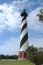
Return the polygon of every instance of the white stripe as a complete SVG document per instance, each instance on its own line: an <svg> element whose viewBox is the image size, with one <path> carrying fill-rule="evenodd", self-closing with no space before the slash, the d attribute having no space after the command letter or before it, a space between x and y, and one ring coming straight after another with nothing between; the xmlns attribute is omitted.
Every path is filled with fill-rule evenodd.
<svg viewBox="0 0 43 65"><path fill-rule="evenodd" d="M20 41L21 41L23 37L24 37L27 32L27 28L25 28L22 32L20 36Z"/></svg>
<svg viewBox="0 0 43 65"><path fill-rule="evenodd" d="M21 29L26 22L26 18L21 24Z"/></svg>
<svg viewBox="0 0 43 65"><path fill-rule="evenodd" d="M26 51L27 47L28 49L29 43L28 45L28 40L26 40L26 41L22 46L19 51Z"/></svg>

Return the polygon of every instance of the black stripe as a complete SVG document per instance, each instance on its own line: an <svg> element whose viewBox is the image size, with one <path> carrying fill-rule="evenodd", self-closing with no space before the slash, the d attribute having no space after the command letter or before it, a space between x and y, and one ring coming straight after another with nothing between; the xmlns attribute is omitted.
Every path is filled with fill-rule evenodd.
<svg viewBox="0 0 43 65"><path fill-rule="evenodd" d="M25 42L28 38L28 33L26 33L26 34L23 38L20 43L20 49L21 47ZM24 34L25 34L25 33L24 32Z"/></svg>
<svg viewBox="0 0 43 65"><path fill-rule="evenodd" d="M22 20L22 23L26 18L25 16Z"/></svg>
<svg viewBox="0 0 43 65"><path fill-rule="evenodd" d="M27 29L27 23L25 23L22 28L21 30L21 34L22 32L26 27Z"/></svg>

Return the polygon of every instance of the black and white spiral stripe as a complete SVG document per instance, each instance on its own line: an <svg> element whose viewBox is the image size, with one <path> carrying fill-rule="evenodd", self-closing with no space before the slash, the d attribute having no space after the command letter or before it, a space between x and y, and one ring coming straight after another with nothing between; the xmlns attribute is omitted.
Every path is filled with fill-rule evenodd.
<svg viewBox="0 0 43 65"><path fill-rule="evenodd" d="M20 51L25 51L27 49L28 45L28 33L27 28L27 24L26 17L28 16L23 16L23 17L21 25L21 31L20 42Z"/></svg>

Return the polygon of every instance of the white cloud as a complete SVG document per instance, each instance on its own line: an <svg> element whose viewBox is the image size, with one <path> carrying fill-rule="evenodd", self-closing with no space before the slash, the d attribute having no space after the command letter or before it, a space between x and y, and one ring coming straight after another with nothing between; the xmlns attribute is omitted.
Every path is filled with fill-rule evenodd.
<svg viewBox="0 0 43 65"><path fill-rule="evenodd" d="M40 13L40 9L43 8L43 7L39 7L37 8L33 11L29 13L29 17L26 19L28 19L27 22L28 20L28 25L29 29L33 29L34 31L43 33L43 24L40 20L39 22L39 17L36 15Z"/></svg>
<svg viewBox="0 0 43 65"><path fill-rule="evenodd" d="M10 4L4 4L0 5L0 9L2 12L3 13L0 12L0 32L4 30L5 29L7 29L11 31L15 30L19 28L20 28L21 19L19 9L20 11L20 7L22 11L22 7L23 9L26 4L28 5L26 6L31 8L31 6L35 4L35 2L31 2L27 0L23 0L21 1L15 1ZM29 26L33 28L33 26L37 26L35 27L39 26L35 23L37 22L33 22L36 21L36 15L35 17L36 13L35 15L36 11L33 11L33 13L30 13L28 19L29 17L28 22L29 20ZM31 19L34 18L34 20ZM34 13L34 17L33 15ZM37 19L37 21L38 21L38 20ZM33 23L34 23L34 24L33 25Z"/></svg>
<svg viewBox="0 0 43 65"><path fill-rule="evenodd" d="M15 5L12 4L3 4L3 5L0 5L0 10L2 10L2 13L0 12L0 32L6 29L12 31L19 29L21 24L20 24L21 22L20 12L18 11L19 9L18 7L16 8ZM27 22L28 22L28 25L30 29L34 29L35 31L39 31L42 32L43 31L43 23L40 23L38 17L36 16L39 13L39 11L41 9L41 7L37 8L35 10L29 13L29 17L28 17ZM18 1L20 3L21 1ZM25 2L25 1L24 1ZM27 2L27 1L26 2ZM42 8L43 8L43 7ZM18 8L18 9L17 8Z"/></svg>
<svg viewBox="0 0 43 65"><path fill-rule="evenodd" d="M11 54L9 55L14 54L18 54L19 48L19 39L17 38L10 38L10 39L4 42L3 45L0 45L0 54Z"/></svg>
<svg viewBox="0 0 43 65"><path fill-rule="evenodd" d="M0 10L4 11L1 13L0 11L0 31L4 31L2 30L7 29L11 31L17 28L20 28L20 24L19 26L20 22L20 13L17 11L15 11L15 6L6 4L2 4L4 5L0 5Z"/></svg>
<svg viewBox="0 0 43 65"><path fill-rule="evenodd" d="M40 47L42 47L43 49L43 38L32 38L30 39L29 40L29 45L32 45L39 48Z"/></svg>

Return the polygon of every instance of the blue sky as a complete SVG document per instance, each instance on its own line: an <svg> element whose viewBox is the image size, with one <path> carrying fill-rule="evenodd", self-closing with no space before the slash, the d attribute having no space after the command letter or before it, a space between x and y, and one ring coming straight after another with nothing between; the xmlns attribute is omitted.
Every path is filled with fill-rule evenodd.
<svg viewBox="0 0 43 65"><path fill-rule="evenodd" d="M40 20L39 22L39 19L36 15L39 13L41 8L43 8L43 0L0 0L0 54L11 54L9 55L14 54L18 54L20 43L19 39L20 41L20 34L21 28L20 30L21 23L21 19L22 19L20 15L23 9L25 8L27 13L28 13L27 21L28 27L28 35L29 39L28 37L29 43L29 45L33 45L39 48L39 47L43 47L43 24Z"/></svg>

